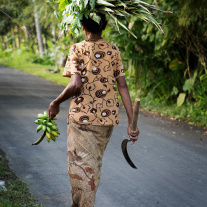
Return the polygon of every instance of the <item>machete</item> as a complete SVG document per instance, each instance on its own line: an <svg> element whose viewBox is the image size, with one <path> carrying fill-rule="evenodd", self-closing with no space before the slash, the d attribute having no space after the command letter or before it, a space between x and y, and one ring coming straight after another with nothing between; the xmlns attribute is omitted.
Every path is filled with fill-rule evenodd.
<svg viewBox="0 0 207 207"><path fill-rule="evenodd" d="M140 99L138 98L136 98L134 104L133 115L132 126L131 130L132 128L132 131L135 131L137 126L138 117L139 111ZM131 167L137 169L137 168L131 160L128 154L127 149L127 143L131 141L132 140L125 139L122 141L122 145L121 146L123 154L126 160Z"/></svg>

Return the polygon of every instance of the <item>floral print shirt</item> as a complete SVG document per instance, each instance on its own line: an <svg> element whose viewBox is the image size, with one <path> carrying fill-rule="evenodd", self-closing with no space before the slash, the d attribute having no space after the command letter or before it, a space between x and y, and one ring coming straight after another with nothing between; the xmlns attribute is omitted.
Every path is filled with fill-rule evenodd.
<svg viewBox="0 0 207 207"><path fill-rule="evenodd" d="M70 77L74 74L80 74L83 85L80 91L75 95L72 98L69 111L69 122L73 121L80 124L103 125L118 125L119 121L119 105L116 87L116 79L121 76L125 76L125 75L122 63L121 53L117 47L109 43L104 39L100 39L94 42L94 41L85 40L72 46L70 49L69 55L64 69L63 76L66 77Z"/></svg>

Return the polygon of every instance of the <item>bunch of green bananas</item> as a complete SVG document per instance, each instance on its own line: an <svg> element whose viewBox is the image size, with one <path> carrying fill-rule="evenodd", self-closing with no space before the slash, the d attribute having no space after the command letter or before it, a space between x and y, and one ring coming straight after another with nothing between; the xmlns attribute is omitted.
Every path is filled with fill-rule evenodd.
<svg viewBox="0 0 207 207"><path fill-rule="evenodd" d="M56 120L56 118L55 118L52 120L50 120L50 119L47 112L45 110L44 114L38 114L37 117L39 119L33 122L39 125L36 130L37 132L37 133L42 129L44 131L40 138L35 142L31 145L37 145L44 139L45 135L47 138L48 144L52 138L53 141L56 141L56 137L58 137L58 133L60 136L60 133L57 126L56 122L54 120Z"/></svg>

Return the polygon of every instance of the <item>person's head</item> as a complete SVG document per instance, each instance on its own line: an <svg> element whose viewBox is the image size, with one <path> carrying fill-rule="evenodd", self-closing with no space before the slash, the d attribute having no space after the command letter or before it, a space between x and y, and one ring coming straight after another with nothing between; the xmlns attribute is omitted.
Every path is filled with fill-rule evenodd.
<svg viewBox="0 0 207 207"><path fill-rule="evenodd" d="M105 14L102 14L100 13L98 14L101 18L100 24L99 24L93 20L89 17L88 16L88 20L83 14L83 17L81 21L81 24L83 29L86 36L87 38L88 34L88 33L99 34L103 33L102 32L106 27L107 23L106 19Z"/></svg>

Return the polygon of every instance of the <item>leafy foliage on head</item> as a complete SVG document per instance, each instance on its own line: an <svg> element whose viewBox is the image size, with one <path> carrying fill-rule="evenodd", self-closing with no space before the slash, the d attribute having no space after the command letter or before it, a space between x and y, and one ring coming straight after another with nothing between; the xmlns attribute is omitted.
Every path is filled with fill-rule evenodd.
<svg viewBox="0 0 207 207"><path fill-rule="evenodd" d="M96 0L55 0L56 3L59 3L59 9L54 12L55 16L61 21L60 26L60 27L63 32L69 30L71 34L72 34L77 37L80 33L81 29L81 21L83 17L83 15L87 18L90 16L93 20L99 23L101 18L96 14L99 13L95 9L95 4Z"/></svg>
<svg viewBox="0 0 207 207"><path fill-rule="evenodd" d="M128 28L125 24L123 20L127 20L132 16L136 16L141 19L149 23L153 23L158 29L162 31L162 29L158 22L154 18L148 8L155 9L154 7L143 1L139 0L128 1L120 0L63 0L53 0L57 3L59 3L59 9L55 13L56 17L61 21L60 26L62 31L66 31L70 30L73 35L77 36L80 34L81 24L81 20L89 17L99 25L101 20L100 13L104 13L108 14L110 18L114 21L119 31L119 26L123 27L126 30L130 32L133 36L137 38Z"/></svg>
<svg viewBox="0 0 207 207"><path fill-rule="evenodd" d="M81 21L82 26L84 26L88 33L89 32L94 33L98 33L102 32L105 28L107 24L107 23L106 19L105 14L99 14L101 13L97 14L101 17L100 23L99 24L89 17L87 19L83 14L83 17Z"/></svg>

